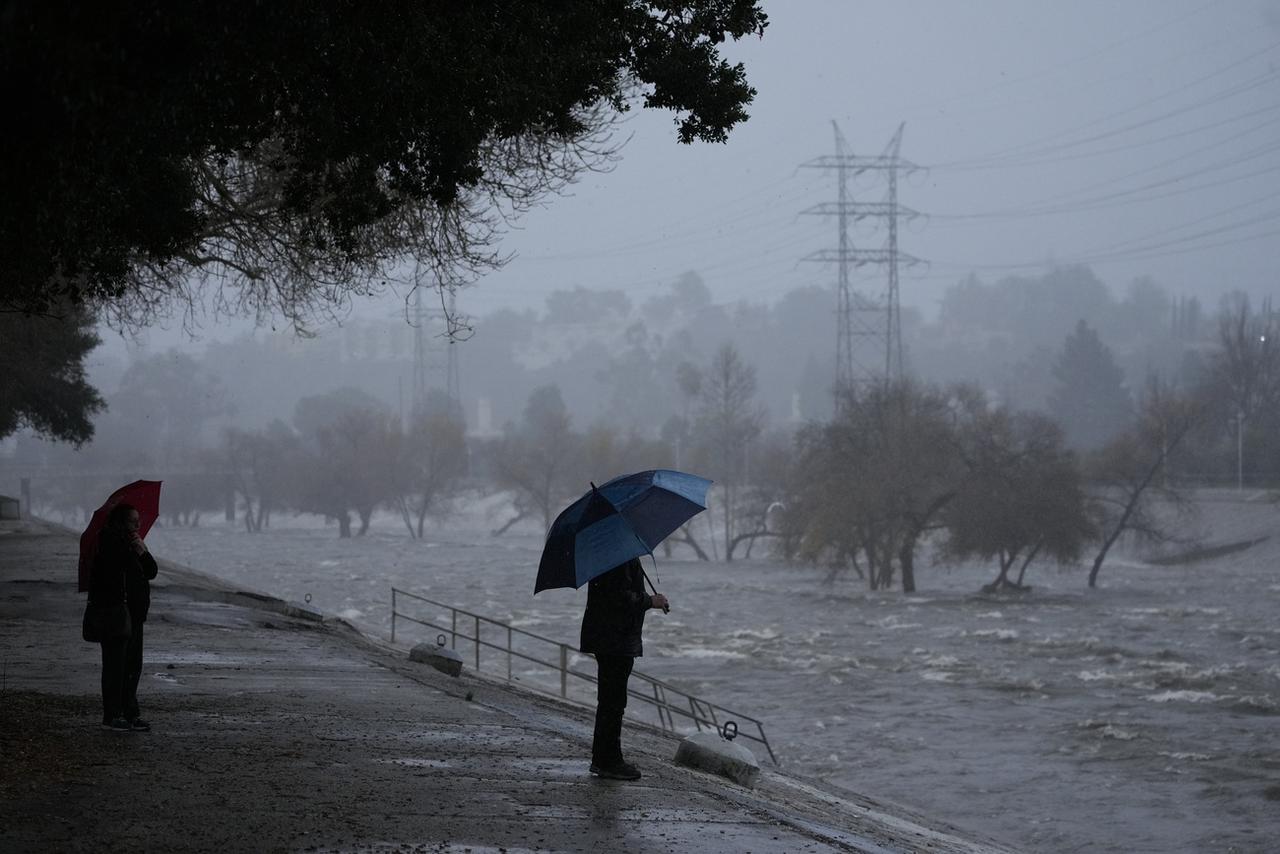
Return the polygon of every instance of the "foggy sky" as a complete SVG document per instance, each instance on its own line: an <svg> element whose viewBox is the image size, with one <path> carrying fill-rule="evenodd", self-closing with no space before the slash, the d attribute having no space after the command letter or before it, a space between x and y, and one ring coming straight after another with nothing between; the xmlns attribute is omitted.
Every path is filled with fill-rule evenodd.
<svg viewBox="0 0 1280 854"><path fill-rule="evenodd" d="M635 110L621 127L630 137L613 172L588 175L568 193L527 215L501 246L515 258L459 297L459 309L478 318L500 307L540 308L550 291L578 286L627 290L635 303L663 290L684 270L700 271L717 301L767 301L797 286L833 283L835 270L799 260L812 251L834 245L835 223L799 211L835 197L834 175L799 165L833 150L831 119L839 122L854 154L880 154L900 122L906 122L901 155L927 169L902 180L899 202L930 216L903 225L899 248L931 263L902 271L902 302L932 315L943 290L972 271L988 281L1013 273L1037 274L1053 263L1086 262L1117 291L1138 275L1151 275L1173 295L1199 293L1212 304L1223 291L1239 287L1261 295L1274 289L1280 221L1280 8L1276 0L988 0L960 3L947 0L776 0L765 4L772 21L765 36L727 47L730 59L743 61L759 96L726 145L678 145L670 114ZM357 318L393 317L403 306L393 297L354 307ZM872 175L853 184L856 200L883 199L883 185ZM862 228L853 233L856 246L879 247L884 234ZM154 330L145 337L154 349L180 341L178 334ZM203 337L215 339L247 327L239 323L205 327ZM880 272L868 267L861 275L869 292L883 286Z"/></svg>

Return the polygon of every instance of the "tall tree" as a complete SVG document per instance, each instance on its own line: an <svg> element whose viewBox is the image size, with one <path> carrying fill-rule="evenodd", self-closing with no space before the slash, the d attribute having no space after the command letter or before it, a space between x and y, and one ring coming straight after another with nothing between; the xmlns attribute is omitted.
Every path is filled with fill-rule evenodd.
<svg viewBox="0 0 1280 854"><path fill-rule="evenodd" d="M1132 400L1125 385L1124 376L1109 348L1102 343L1096 331L1081 319L1075 329L1066 339L1053 368L1054 386L1050 395L1049 412L1062 425L1068 445L1079 450L1090 450L1101 446L1128 427L1132 420Z"/></svg>
<svg viewBox="0 0 1280 854"><path fill-rule="evenodd" d="M760 434L764 419L764 409L755 402L756 386L756 372L754 367L746 363L732 344L724 344L717 351L701 375L695 430L699 456L708 466L708 473L720 486L722 504L723 538L726 560L731 561L737 498L739 489L747 478L749 443Z"/></svg>

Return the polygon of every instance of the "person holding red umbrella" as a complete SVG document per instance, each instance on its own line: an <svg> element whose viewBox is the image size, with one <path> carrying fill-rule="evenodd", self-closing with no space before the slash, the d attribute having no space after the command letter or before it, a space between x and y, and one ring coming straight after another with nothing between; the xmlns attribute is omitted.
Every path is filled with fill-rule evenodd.
<svg viewBox="0 0 1280 854"><path fill-rule="evenodd" d="M101 686L103 709L103 728L119 732L150 731L150 724L141 718L137 697L137 689L142 668L144 628L150 604L150 580L156 577L158 568L139 532L140 518L138 509L129 503L119 502L110 509L100 535L90 577L89 598L99 613L123 613L118 625L102 625L100 633L102 660Z"/></svg>

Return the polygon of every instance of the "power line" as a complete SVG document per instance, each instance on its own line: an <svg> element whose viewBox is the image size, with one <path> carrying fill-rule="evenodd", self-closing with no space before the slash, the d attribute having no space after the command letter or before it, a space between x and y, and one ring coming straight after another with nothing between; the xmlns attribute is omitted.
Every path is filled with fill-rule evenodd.
<svg viewBox="0 0 1280 854"><path fill-rule="evenodd" d="M1047 204L971 214L938 214L932 218L957 220L974 219L1004 219L1086 212L1114 206L1106 203L1129 198L1116 204L1128 204L1154 201L1211 187L1217 187L1276 171L1277 167L1270 167L1220 181L1184 187L1171 192L1129 199L1135 195L1146 191L1180 183L1186 180L1230 168L1280 150L1280 142L1273 142L1236 156L1190 171L1128 189L1056 205ZM1157 170L1186 157L1180 157L1155 167L1149 167L1119 178L1093 185L1089 189ZM1068 198L1078 193L1074 192L1057 198Z"/></svg>
<svg viewBox="0 0 1280 854"><path fill-rule="evenodd" d="M1121 127L1072 141L1069 136L1124 116L1143 111L1158 102L1185 93L1190 89L1280 48L1280 43L1273 43L1189 83L1155 96L1144 98L1139 104L1100 117L1070 129L1034 139L988 155L933 164L932 169L960 170L1005 167L1012 161L1049 154L1068 148L1094 142L1164 121L1171 118L1218 103L1271 82L1278 74L1273 68L1245 81L1233 84L1206 97L1158 115Z"/></svg>
<svg viewBox="0 0 1280 854"><path fill-rule="evenodd" d="M1211 0L1187 13L1136 33L1121 38L1073 58L1019 77L1005 79L991 86L954 96L937 103L943 105L987 95L1027 82L1050 76L1064 69L1093 59L1120 47L1123 47L1146 38L1156 33L1186 21L1222 4L1223 0Z"/></svg>

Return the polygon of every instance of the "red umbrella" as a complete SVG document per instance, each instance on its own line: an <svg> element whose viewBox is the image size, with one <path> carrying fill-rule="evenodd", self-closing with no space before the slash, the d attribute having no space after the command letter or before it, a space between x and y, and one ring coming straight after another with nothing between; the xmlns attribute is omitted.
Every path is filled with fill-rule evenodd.
<svg viewBox="0 0 1280 854"><path fill-rule="evenodd" d="M117 504L126 503L137 509L140 522L139 535L144 538L159 515L159 496L162 481L137 480L116 490L93 515L87 527L80 537L78 592L89 591L91 572L99 541L101 531L105 525L109 513Z"/></svg>

